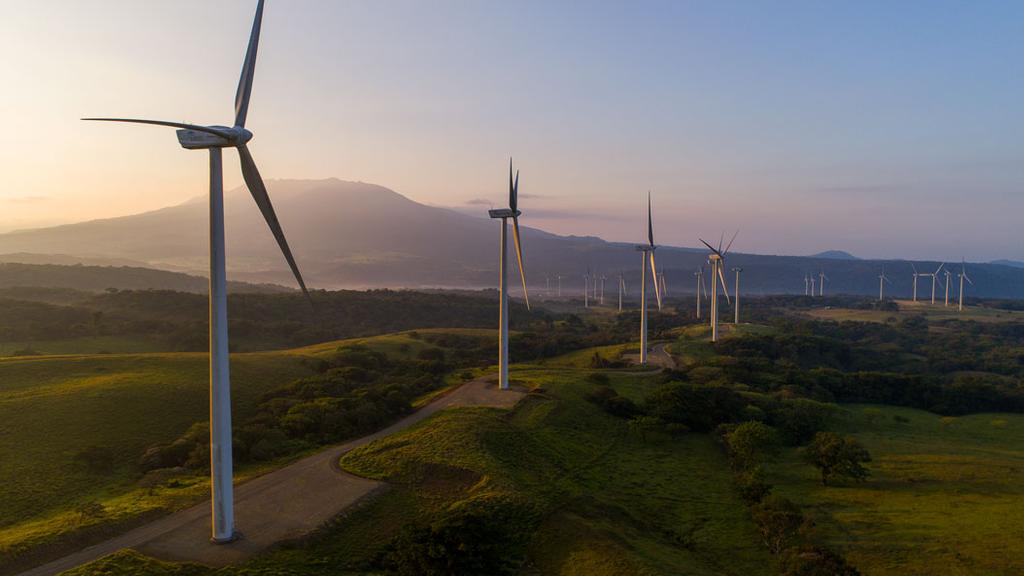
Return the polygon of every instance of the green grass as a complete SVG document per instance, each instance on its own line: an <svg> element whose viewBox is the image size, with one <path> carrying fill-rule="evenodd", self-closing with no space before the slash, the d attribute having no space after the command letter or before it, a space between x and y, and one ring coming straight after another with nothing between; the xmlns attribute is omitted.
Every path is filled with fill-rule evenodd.
<svg viewBox="0 0 1024 576"><path fill-rule="evenodd" d="M151 515L188 506L208 494L207 478L186 473L171 483L138 477L136 463L148 445L177 439L191 424L208 419L208 355L201 353L159 353L143 354L39 356L0 358L0 568L6 555L14 555L74 534L126 525ZM233 417L240 422L252 414L258 399L268 390L312 373L310 360L335 352L339 347L360 344L398 358L410 358L431 345L406 333L333 342L286 351L231 354ZM75 460L76 455L90 446L109 449L115 457L115 467L110 473L94 473ZM103 517L83 517L75 509L86 502L100 502L106 509ZM238 470L240 480L276 464ZM462 335L476 335L476 331L455 331Z"/></svg>
<svg viewBox="0 0 1024 576"><path fill-rule="evenodd" d="M447 411L403 433L379 441L343 457L342 466L358 474L383 479L402 487L399 498L409 498L407 492L435 495L432 504L417 510L401 507L403 520L426 520L464 499L499 493L530 500L547 514L529 548L530 561L542 574L774 574L774 563L759 544L753 525L731 487L730 475L723 454L708 436L692 434L676 441L665 438L643 440L627 433L625 421L607 415L582 397L591 386L580 381L580 375L571 371L522 370L515 375L546 390L526 397L510 415L496 409L463 409ZM651 387L649 378L614 374L611 382L625 394L637 398ZM440 469L444 477L461 479L443 482L445 490L433 490ZM383 524L400 525L393 517ZM376 523L369 517L362 526Z"/></svg>
<svg viewBox="0 0 1024 576"><path fill-rule="evenodd" d="M0 356L10 356L22 350L31 350L37 353L49 355L70 354L140 353L165 351L166 345L156 340L149 339L117 336L98 336L92 337L38 341L18 341L0 342Z"/></svg>
<svg viewBox="0 0 1024 576"><path fill-rule="evenodd" d="M1024 531L1024 414L982 414L948 419L924 411L882 406L848 405L849 415L842 424L846 432L855 435L873 455L872 476L866 483L823 487L815 470L801 462L795 452L788 452L772 474L778 492L801 504L833 545L840 549L865 575L1020 574L1024 560L1024 544L1018 536ZM892 418L897 415L910 420L903 424Z"/></svg>
<svg viewBox="0 0 1024 576"><path fill-rule="evenodd" d="M963 312L958 312L956 305L951 301L950 307L944 307L941 299L937 298L936 304L932 305L929 298L915 302L908 300L898 300L899 311L863 310L844 308L819 308L810 310L804 313L812 318L839 321L856 321L885 323L893 319L899 320L909 316L923 315L930 321L937 322L948 320L957 320L985 322L1016 322L1024 320L1024 312L974 306L965 306Z"/></svg>

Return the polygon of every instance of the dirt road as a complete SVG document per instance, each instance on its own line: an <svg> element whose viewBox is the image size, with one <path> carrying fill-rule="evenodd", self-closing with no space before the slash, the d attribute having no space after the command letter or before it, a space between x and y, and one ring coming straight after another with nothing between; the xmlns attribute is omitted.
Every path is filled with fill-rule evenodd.
<svg viewBox="0 0 1024 576"><path fill-rule="evenodd" d="M485 380L475 380L444 395L390 426L373 434L329 448L286 467L256 478L236 487L235 496L236 525L243 536L235 542L217 545L210 543L210 505L205 503L177 512L111 539L25 572L20 576L48 576L62 572L126 548L133 548L152 556L167 560L197 562L213 566L220 566L241 561L277 542L301 536L313 530L382 486L381 482L353 476L339 469L336 464L342 454L413 425L446 408L458 406L490 406L511 408L524 394L517 390L501 391Z"/></svg>

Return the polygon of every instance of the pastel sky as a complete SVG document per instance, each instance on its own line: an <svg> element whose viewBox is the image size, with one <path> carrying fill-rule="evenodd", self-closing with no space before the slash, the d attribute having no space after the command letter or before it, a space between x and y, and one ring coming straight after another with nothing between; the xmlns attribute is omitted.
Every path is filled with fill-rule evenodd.
<svg viewBox="0 0 1024 576"><path fill-rule="evenodd" d="M524 223L554 231L637 242L643 235L643 196L653 189L658 243L692 246L725 230L742 229L735 250L796 255L841 248L860 256L982 260L1024 257L1020 220L1024 210L1024 2L862 1L661 2L406 0L268 0L249 123L256 136L250 146L266 178L338 178L379 183L426 204L467 208L502 200L509 154L522 170ZM207 163L203 154L180 149L170 129L83 123L80 116L109 115L228 124L255 0L0 0L0 103L5 125L0 137L0 230L135 213L205 194ZM228 160L225 184L239 185L238 169Z"/></svg>

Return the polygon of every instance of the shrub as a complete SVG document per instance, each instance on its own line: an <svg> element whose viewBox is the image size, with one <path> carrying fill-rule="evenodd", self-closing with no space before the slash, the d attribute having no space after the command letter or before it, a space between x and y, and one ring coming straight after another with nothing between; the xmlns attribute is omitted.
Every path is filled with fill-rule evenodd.
<svg viewBox="0 0 1024 576"><path fill-rule="evenodd" d="M778 554L788 547L791 542L799 536L800 531L804 524L804 518L798 507L792 502L787 499L776 496L768 496L752 507L751 512L764 542L772 554Z"/></svg>
<svg viewBox="0 0 1024 576"><path fill-rule="evenodd" d="M822 485L826 485L831 478L844 477L859 481L864 481L870 472L862 464L871 461L871 457L867 450L854 438L850 436L843 437L831 432L818 432L811 443L804 449L804 460L820 469Z"/></svg>
<svg viewBox="0 0 1024 576"><path fill-rule="evenodd" d="M686 383L670 383L655 390L646 403L648 413L666 422L683 424L696 432L709 432L719 424L734 421L747 404L736 391L726 387L698 385Z"/></svg>
<svg viewBox="0 0 1024 576"><path fill-rule="evenodd" d="M742 473L738 476L736 481L738 490L741 498L749 505L754 505L762 501L769 496L772 490L772 486L765 481L763 472L760 466Z"/></svg>
<svg viewBox="0 0 1024 576"><path fill-rule="evenodd" d="M758 421L749 421L737 425L724 435L724 439L729 455L735 467L742 469L749 469L763 462L767 456L774 452L777 445L777 434L774 428Z"/></svg>
<svg viewBox="0 0 1024 576"><path fill-rule="evenodd" d="M825 547L816 546L808 548L792 550L788 555L784 563L784 576L860 576L860 572L854 567L848 564L846 560L839 554Z"/></svg>

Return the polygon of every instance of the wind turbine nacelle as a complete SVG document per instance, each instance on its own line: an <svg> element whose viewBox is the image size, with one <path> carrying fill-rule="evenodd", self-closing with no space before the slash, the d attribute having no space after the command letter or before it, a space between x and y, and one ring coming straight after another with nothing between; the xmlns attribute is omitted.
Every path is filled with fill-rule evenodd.
<svg viewBox="0 0 1024 576"><path fill-rule="evenodd" d="M489 210L489 214L490 218L507 218L518 217L522 212L510 210L512 209L493 209Z"/></svg>
<svg viewBox="0 0 1024 576"><path fill-rule="evenodd" d="M644 244L646 245L636 245L635 250L636 248L636 251L646 252L655 250L656 246L648 245Z"/></svg>
<svg viewBox="0 0 1024 576"><path fill-rule="evenodd" d="M197 149L220 148L233 146L236 144L232 141L210 133L186 129L179 129L176 132L180 145L184 148L193 150Z"/></svg>

